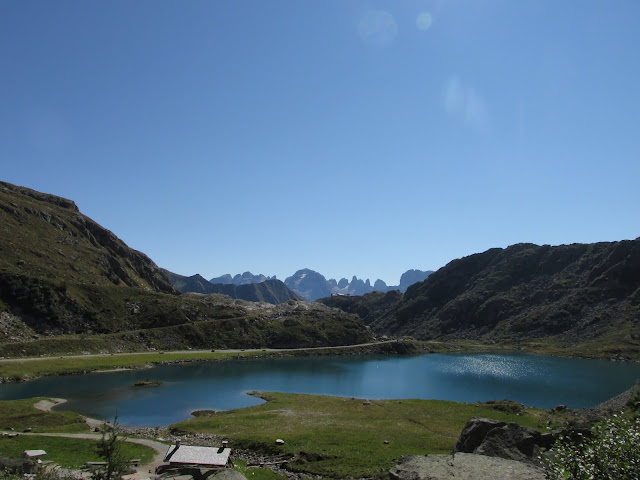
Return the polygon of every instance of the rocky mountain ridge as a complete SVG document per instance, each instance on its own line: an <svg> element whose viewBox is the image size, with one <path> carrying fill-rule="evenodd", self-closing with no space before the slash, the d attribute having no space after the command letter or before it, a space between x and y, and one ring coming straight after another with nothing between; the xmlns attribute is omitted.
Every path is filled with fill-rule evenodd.
<svg viewBox="0 0 640 480"><path fill-rule="evenodd" d="M285 280L285 284L290 288L308 300L313 301L333 295L341 295L358 296L373 292L382 292L397 291L404 292L412 284L426 279L433 271L409 270L402 274L399 286L387 286L385 282L379 279L372 286L369 279L363 280L353 276L350 282L344 277L338 282L334 279L327 280L324 276L310 269L303 269L298 271L293 275Z"/></svg>
<svg viewBox="0 0 640 480"><path fill-rule="evenodd" d="M259 283L263 282L267 280L276 280L276 275L269 277L261 274L255 275L250 272L245 272L241 274L236 274L233 278L230 274L226 274L219 277L215 277L209 280L210 284L239 285L243 285L250 284Z"/></svg>
<svg viewBox="0 0 640 480"><path fill-rule="evenodd" d="M199 293L206 294L217 293L227 295L232 298L250 301L270 303L275 305L286 302L290 300L305 300L288 288L282 281L275 279L268 279L257 282L252 282L236 284L232 283L220 283L214 284L207 280L199 274L187 277L165 270L173 286L182 293Z"/></svg>
<svg viewBox="0 0 640 480"><path fill-rule="evenodd" d="M423 280L429 276L434 271L409 270L401 274L399 286L388 286L384 281L377 279L372 286L369 279L363 280L354 275L350 281L345 278L339 280L327 279L321 274L313 270L306 268L297 271L291 276L283 280L286 286L308 301L313 301L336 294L345 295L363 295L374 291L385 292L396 290L403 292L412 284ZM258 283L268 280L276 280L275 276L269 277L261 274L253 275L250 271L232 276L228 274L212 278L209 282L214 283L242 285L252 283ZM192 288L200 288L195 286Z"/></svg>
<svg viewBox="0 0 640 480"><path fill-rule="evenodd" d="M452 261L423 281L410 286L404 295L370 294L363 297L330 298L322 301L326 304L360 315L375 333L394 335L410 335L422 340L468 339L505 344L536 341L563 346L585 345L585 353L605 349L606 356L631 355L636 356L640 350L640 239L615 242L552 246L548 245L520 244L494 249Z"/></svg>

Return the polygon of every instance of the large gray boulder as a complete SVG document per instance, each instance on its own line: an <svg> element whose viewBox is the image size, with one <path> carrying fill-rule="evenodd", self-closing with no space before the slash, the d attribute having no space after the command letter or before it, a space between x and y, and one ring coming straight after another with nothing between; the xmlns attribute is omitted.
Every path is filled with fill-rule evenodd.
<svg viewBox="0 0 640 480"><path fill-rule="evenodd" d="M454 448L454 452L473 453L482 443L486 436L491 430L505 426L507 423L496 420L478 417L472 417L467 423L463 429Z"/></svg>
<svg viewBox="0 0 640 480"><path fill-rule="evenodd" d="M508 459L525 462L539 463L539 459L541 448L548 449L553 442L553 437L549 435L542 435L539 431L513 423L507 423L486 418L472 417L464 428L454 448L454 452L473 453L486 456Z"/></svg>
<svg viewBox="0 0 640 480"><path fill-rule="evenodd" d="M537 461L542 443L542 437L540 432L526 427L522 427L514 423L510 423L503 426L489 431L481 444L475 451L477 454L521 461Z"/></svg>

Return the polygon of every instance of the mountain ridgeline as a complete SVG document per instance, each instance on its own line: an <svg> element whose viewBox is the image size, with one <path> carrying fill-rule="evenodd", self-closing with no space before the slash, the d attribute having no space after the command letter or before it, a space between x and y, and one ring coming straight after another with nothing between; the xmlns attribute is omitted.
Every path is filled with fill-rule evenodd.
<svg viewBox="0 0 640 480"><path fill-rule="evenodd" d="M81 213L73 201L0 181L0 356L58 353L135 350L146 349L277 347L329 346L367 342L372 338L359 317L318 304L312 305L292 299L278 306L234 300L225 295L181 295L172 285L166 273L144 254L130 248L115 235ZM283 295L284 284L280 282L261 292L255 291L255 300L269 301L266 294Z"/></svg>
<svg viewBox="0 0 640 480"><path fill-rule="evenodd" d="M354 275L350 283L345 277L338 282L334 279L327 280L324 276L319 273L309 269L300 269L292 276L285 279L284 283L291 289L302 296L309 301L314 301L318 299L328 297L333 294L358 296L373 292L385 292L396 290L403 292L412 284L425 279L434 272L430 271L410 270L402 274L399 286L387 286L385 282L379 279L377 279L372 287L368 278L365 282Z"/></svg>
<svg viewBox="0 0 640 480"><path fill-rule="evenodd" d="M403 273L398 286L387 286L385 282L379 279L372 286L369 279L365 281L353 276L350 283L345 277L338 282L334 279L327 280L321 273L308 269L302 269L284 280L285 289L275 282L280 282L275 276L269 277L261 274L255 275L250 272L246 272L232 276L228 274L213 278L207 282L200 274L187 277L170 272L166 272L175 288L184 293L188 292L201 293L224 293L233 297L249 300L260 296L259 290L244 288L235 289L229 288L230 285L243 286L271 282L269 289L284 293L274 297L270 303L278 303L286 301L291 298L297 298L312 301L333 295L362 295L373 292L385 292L396 290L403 292L411 285L427 278L433 271L409 270ZM219 285L213 288L208 284Z"/></svg>
<svg viewBox="0 0 640 480"><path fill-rule="evenodd" d="M244 282L239 284L231 283L212 283L198 274L188 277L176 274L165 270L173 286L182 293L193 293L210 294L215 293L227 295L232 298L256 302L264 302L276 305L291 300L305 300L288 288L282 281L275 279L267 279L267 277L259 282Z"/></svg>
<svg viewBox="0 0 640 480"><path fill-rule="evenodd" d="M250 284L259 283L263 282L267 280L274 280L277 278L275 276L269 277L261 274L255 275L250 272L245 272L241 274L238 274L232 277L229 273L221 276L210 279L209 282L213 284L236 285L243 285Z"/></svg>
<svg viewBox="0 0 640 480"><path fill-rule="evenodd" d="M358 279L327 280L321 274L305 268L283 281L248 273L230 278L231 283L215 285L198 275L185 277L167 272L142 253L128 247L118 237L78 211L73 201L0 182L0 356L158 349L207 348L267 348L329 346L370 342L375 335L412 336L420 340L473 340L502 346L569 347L579 354L640 359L640 239L606 243L563 245L559 246L519 244L503 249L497 248L452 261L436 272L406 271L401 284L411 284L403 294L400 290L374 291L356 297L347 294L361 288L384 288L378 281L373 286ZM311 304L296 297L324 298ZM179 293L191 289L201 293Z"/></svg>
<svg viewBox="0 0 640 480"><path fill-rule="evenodd" d="M357 314L378 334L410 335L423 340L469 339L506 344L536 341L548 341L561 346L586 345L610 348L610 354L639 351L640 345L640 239L617 242L553 246L545 245L519 244L503 249L497 248L452 261L422 282L414 284L402 295L392 293L324 299L323 303Z"/></svg>

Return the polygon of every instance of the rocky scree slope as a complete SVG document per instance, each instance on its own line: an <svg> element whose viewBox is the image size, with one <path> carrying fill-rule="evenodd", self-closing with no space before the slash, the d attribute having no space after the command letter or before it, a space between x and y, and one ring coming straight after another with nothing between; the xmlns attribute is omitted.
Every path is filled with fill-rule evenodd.
<svg viewBox="0 0 640 480"><path fill-rule="evenodd" d="M11 326L0 333L0 348L5 354L50 353L55 351L100 350L110 345L104 341L106 335L123 348L168 348L168 342L180 346L290 346L334 345L365 342L372 338L358 317L327 307L309 309L293 307L274 316L271 304L240 305L223 296L179 295L163 271L142 253L131 249L112 233L80 213L75 203L70 200L2 182L0 186L0 311L3 323ZM68 334L82 334L81 341L75 342ZM86 337L101 334L100 339ZM289 328L293 333L282 333Z"/></svg>

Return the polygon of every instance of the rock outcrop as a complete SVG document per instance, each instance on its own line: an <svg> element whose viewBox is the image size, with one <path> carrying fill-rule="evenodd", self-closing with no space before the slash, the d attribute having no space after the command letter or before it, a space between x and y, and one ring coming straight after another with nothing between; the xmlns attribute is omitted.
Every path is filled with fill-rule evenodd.
<svg viewBox="0 0 640 480"><path fill-rule="evenodd" d="M454 448L454 452L469 453L538 464L542 449L546 450L552 446L554 439L552 434L542 434L536 430L521 426L515 423L507 423L495 420L477 417L472 417L465 426Z"/></svg>

